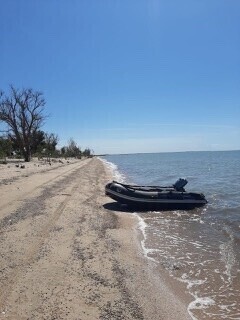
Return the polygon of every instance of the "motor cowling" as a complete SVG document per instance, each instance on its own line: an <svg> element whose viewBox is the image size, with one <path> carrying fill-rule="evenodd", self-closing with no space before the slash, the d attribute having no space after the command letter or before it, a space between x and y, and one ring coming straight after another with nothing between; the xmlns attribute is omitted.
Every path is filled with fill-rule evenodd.
<svg viewBox="0 0 240 320"><path fill-rule="evenodd" d="M184 191L184 188L188 182L187 180L183 178L179 178L175 183L173 186L177 191Z"/></svg>

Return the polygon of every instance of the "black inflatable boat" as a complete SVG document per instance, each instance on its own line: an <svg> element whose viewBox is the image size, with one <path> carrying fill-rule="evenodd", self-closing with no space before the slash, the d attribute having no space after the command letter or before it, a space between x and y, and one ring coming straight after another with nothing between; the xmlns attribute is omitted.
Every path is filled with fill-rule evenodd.
<svg viewBox="0 0 240 320"><path fill-rule="evenodd" d="M185 179L180 178L176 183L171 186L166 187L156 186L145 186L129 185L120 183L115 181L108 183L105 187L105 194L111 198L122 204L128 205L131 208L141 210L176 210L178 209L187 210L203 206L207 203L207 201L202 193L186 192L184 188L188 181Z"/></svg>

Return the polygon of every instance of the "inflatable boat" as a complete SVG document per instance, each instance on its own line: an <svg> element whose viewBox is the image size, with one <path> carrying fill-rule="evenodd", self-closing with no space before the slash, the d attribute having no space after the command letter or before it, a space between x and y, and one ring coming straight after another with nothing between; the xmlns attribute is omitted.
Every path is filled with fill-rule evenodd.
<svg viewBox="0 0 240 320"><path fill-rule="evenodd" d="M202 193L190 192L186 192L184 188L188 181L185 179L180 178L176 183L170 186L165 187L157 186L145 186L129 185L121 183L115 181L108 183L105 187L105 194L114 200L131 208L134 209L147 211L152 210L188 210L203 206L207 203L207 201Z"/></svg>

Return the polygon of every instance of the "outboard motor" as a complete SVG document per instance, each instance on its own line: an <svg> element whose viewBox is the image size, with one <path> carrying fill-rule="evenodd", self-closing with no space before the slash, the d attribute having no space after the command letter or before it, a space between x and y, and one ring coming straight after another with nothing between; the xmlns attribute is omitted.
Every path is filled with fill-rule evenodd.
<svg viewBox="0 0 240 320"><path fill-rule="evenodd" d="M178 191L185 191L184 188L185 186L188 182L186 179L180 178L175 182L176 183L172 186Z"/></svg>

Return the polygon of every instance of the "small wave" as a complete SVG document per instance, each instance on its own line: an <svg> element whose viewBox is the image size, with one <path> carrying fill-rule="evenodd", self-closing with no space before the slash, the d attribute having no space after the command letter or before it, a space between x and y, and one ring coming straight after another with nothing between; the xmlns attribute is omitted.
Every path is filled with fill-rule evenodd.
<svg viewBox="0 0 240 320"><path fill-rule="evenodd" d="M177 279L182 282L187 284L187 289L189 289L193 287L193 286L200 285L204 284L206 282L206 278L205 280L198 279L200 280L194 279L189 279L187 274L185 273L179 278Z"/></svg>
<svg viewBox="0 0 240 320"><path fill-rule="evenodd" d="M111 172L113 176L113 179L118 181L119 182L124 182L126 181L126 177L121 173L119 172L118 167L117 165L111 162L107 161L107 160L100 157L99 158L106 166Z"/></svg>
<svg viewBox="0 0 240 320"><path fill-rule="evenodd" d="M141 241L141 246L143 251L143 255L147 258L155 262L158 262L155 259L149 256L150 255L148 254L153 252L153 249L149 249L147 248L145 243L147 238L146 231L147 225L144 220L144 219L140 217L137 213L134 213L134 214L138 219L138 227L140 230L142 234L143 238Z"/></svg>
<svg viewBox="0 0 240 320"><path fill-rule="evenodd" d="M233 267L235 264L235 256L233 246L234 240L234 236L231 232L230 228L229 228L225 226L223 229L229 237L229 240L223 243L219 246L220 248L220 252L223 262L225 263L226 269L224 273L226 274L228 278L228 282L231 283L232 281L232 271Z"/></svg>
<svg viewBox="0 0 240 320"><path fill-rule="evenodd" d="M215 302L212 298L208 297L195 297L195 300L191 302L188 306L188 312L192 318L194 320L198 320L193 314L192 310L201 309L205 309L209 307L210 306L215 304Z"/></svg>

